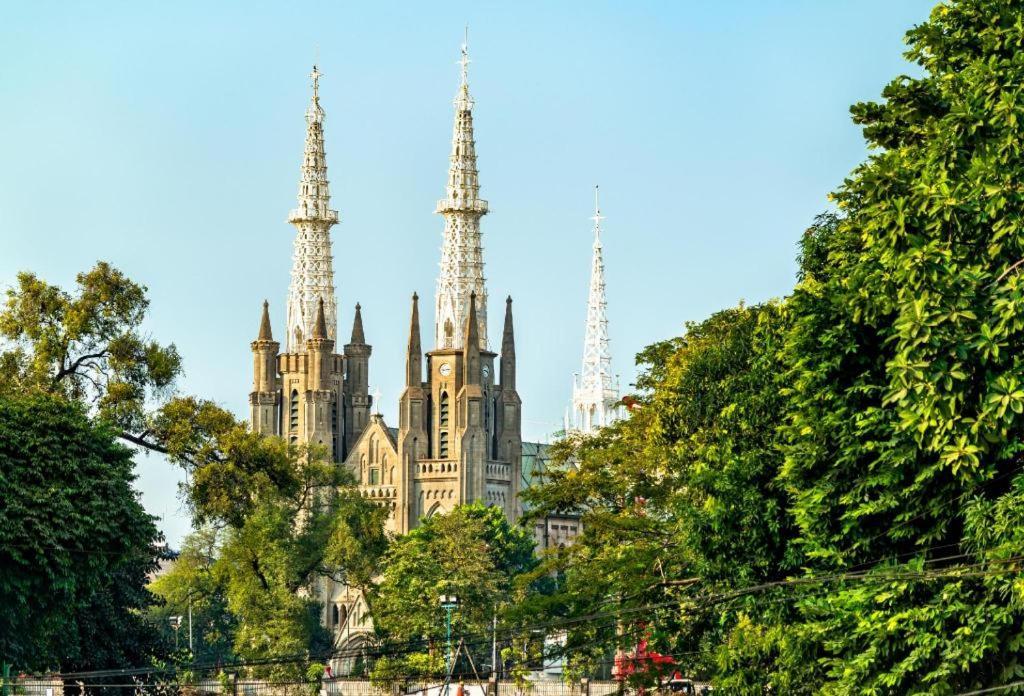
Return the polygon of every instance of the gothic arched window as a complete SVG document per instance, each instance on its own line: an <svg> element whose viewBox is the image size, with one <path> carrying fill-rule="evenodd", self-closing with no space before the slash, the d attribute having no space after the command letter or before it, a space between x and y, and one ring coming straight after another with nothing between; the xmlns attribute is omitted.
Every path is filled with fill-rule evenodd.
<svg viewBox="0 0 1024 696"><path fill-rule="evenodd" d="M298 428L299 414L299 398L297 390L293 389L291 393L290 406L290 430L295 432Z"/></svg>

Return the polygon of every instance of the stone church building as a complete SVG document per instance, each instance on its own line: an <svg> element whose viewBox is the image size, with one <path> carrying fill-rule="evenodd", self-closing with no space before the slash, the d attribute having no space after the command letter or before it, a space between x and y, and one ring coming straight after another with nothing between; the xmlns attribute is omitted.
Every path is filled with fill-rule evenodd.
<svg viewBox="0 0 1024 696"><path fill-rule="evenodd" d="M418 296L412 294L403 391L400 398L398 427L390 427L375 410L368 386L371 349L364 334L360 305L356 305L349 341L340 345L330 232L340 217L331 207L324 143L324 114L318 94L320 72L313 66L311 102L306 112L306 134L297 205L287 217L295 229L293 264L286 308L284 347L273 336L269 304L265 302L256 340L251 343L255 373L250 398L250 421L254 431L283 437L294 443L315 442L329 446L334 460L356 474L362 494L389 509L388 530L399 535L413 529L421 519L476 500L501 507L511 521L520 517L518 493L533 471L542 468L545 446L526 442L526 458L521 433L521 400L516 388L516 365L512 299L505 299L500 354L491 350L487 341L488 302L480 231L481 218L488 212L487 202L480 198L473 123L473 101L468 90L468 54L464 44L445 196L435 207L444 220L432 350L423 351ZM335 632L335 646L347 651L365 641L373 626L363 598L351 588L326 582L315 590L324 603L323 622ZM563 542L577 532L575 520L544 522L536 531L539 540Z"/></svg>

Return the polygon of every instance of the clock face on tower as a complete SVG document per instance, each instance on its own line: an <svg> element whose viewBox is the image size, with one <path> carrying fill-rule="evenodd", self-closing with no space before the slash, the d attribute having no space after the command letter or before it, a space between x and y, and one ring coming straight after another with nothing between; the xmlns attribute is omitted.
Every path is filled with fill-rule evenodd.
<svg viewBox="0 0 1024 696"><path fill-rule="evenodd" d="M449 363L443 363L439 369L439 373L443 376L448 377L451 373L451 367Z"/></svg>
<svg viewBox="0 0 1024 696"><path fill-rule="evenodd" d="M483 376L485 379L489 377L490 371L490 370L489 366L485 365L482 368L482 372Z"/></svg>

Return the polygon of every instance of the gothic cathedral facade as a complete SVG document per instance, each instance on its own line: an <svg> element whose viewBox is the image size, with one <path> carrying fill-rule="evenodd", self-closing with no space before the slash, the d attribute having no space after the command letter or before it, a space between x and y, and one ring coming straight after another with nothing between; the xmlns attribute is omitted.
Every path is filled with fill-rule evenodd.
<svg viewBox="0 0 1024 696"><path fill-rule="evenodd" d="M522 479L521 401L516 388L516 364L511 297L506 300L500 354L490 351L487 338L487 299L479 221L489 210L480 197L471 100L467 80L468 50L463 46L461 81L455 101L455 121L445 196L435 210L445 219L435 309L434 350L422 352L418 297L413 294L405 370L405 387L400 399L398 428L392 428L375 412L367 378L372 350L364 335L360 305L356 304L350 340L337 352L337 313L330 232L340 217L331 207L324 143L324 112L319 103L317 68L312 72L312 99L306 114L306 134L297 205L287 217L295 229L294 254L286 311L285 350L273 337L268 302L264 303L258 335L251 345L254 358L254 376L250 402L250 422L254 431L283 437L294 443L317 442L329 448L335 461L351 469L364 495L390 510L388 529L397 534L407 533L423 518L475 500L502 507L511 521L520 517L518 494ZM339 617L324 617L329 626Z"/></svg>

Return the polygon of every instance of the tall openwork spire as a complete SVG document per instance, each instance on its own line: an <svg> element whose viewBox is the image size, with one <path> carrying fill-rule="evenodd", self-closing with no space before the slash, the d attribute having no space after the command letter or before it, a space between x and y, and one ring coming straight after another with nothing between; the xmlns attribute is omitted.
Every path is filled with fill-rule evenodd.
<svg viewBox="0 0 1024 696"><path fill-rule="evenodd" d="M435 347L457 349L463 347L465 322L469 309L469 296L475 292L480 349L487 350L486 292L479 218L488 212L487 202L479 198L479 185L472 117L473 102L468 88L468 31L467 40L463 43L460 62L461 80L454 103L455 115L446 197L438 202L435 212L444 216L445 222L436 299Z"/></svg>
<svg viewBox="0 0 1024 696"><path fill-rule="evenodd" d="M585 432L590 432L608 424L619 417L617 404L619 400L617 385L613 382L609 345L603 258L603 250L601 242L601 223L604 218L600 211L597 186L595 189L594 237L584 347L581 373L574 383L572 405L572 423L567 423L567 429L571 428Z"/></svg>
<svg viewBox="0 0 1024 696"><path fill-rule="evenodd" d="M320 105L318 92L320 73L315 64L311 73L312 85L312 98L306 113L306 132L304 156L301 168L297 207L289 212L288 220L296 229L294 244L293 263L287 308L286 352L302 352L305 348L305 340L311 336L319 301L324 302L324 317L328 338L336 341L337 327L337 307L334 287L330 229L339 219L337 211L329 208L330 197L325 154L323 129L324 111Z"/></svg>

